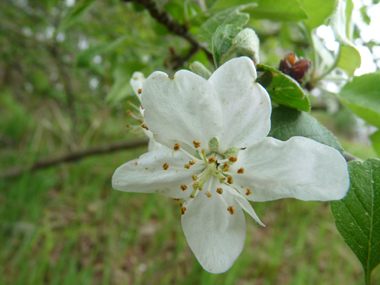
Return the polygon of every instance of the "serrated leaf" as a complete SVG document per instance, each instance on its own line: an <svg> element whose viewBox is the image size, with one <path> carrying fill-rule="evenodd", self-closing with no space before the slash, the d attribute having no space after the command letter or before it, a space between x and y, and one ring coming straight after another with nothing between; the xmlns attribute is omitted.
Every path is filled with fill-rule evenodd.
<svg viewBox="0 0 380 285"><path fill-rule="evenodd" d="M257 70L263 72L271 74L272 79L269 85L265 86L270 96L272 101L276 102L282 105L305 111L310 111L310 103L308 98L298 83L294 79L289 76L284 74L280 71L272 67L260 64L257 64ZM257 81L266 85L264 82L260 82L260 79Z"/></svg>
<svg viewBox="0 0 380 285"><path fill-rule="evenodd" d="M301 136L309 138L321 143L332 147L336 149L341 152L343 152L343 149L336 137L327 129L322 125L313 117L307 113L283 106L281 106L272 110L271 121L271 131L268 135L280 140L285 141L289 139L293 136Z"/></svg>
<svg viewBox="0 0 380 285"><path fill-rule="evenodd" d="M350 188L345 199L330 202L332 211L337 229L344 239L346 243L355 254L363 266L366 277L366 284L370 284L370 277L373 270L380 262L380 159L371 158L364 162L352 161L348 165L350 176Z"/></svg>
<svg viewBox="0 0 380 285"><path fill-rule="evenodd" d="M259 60L259 40L256 34L252 29L248 28L242 29L235 25L221 25L216 31L213 36L212 43L212 49L215 63L217 67L221 65L228 60L236 56L240 56L244 55L250 57L253 61L258 62Z"/></svg>
<svg viewBox="0 0 380 285"><path fill-rule="evenodd" d="M113 50L126 42L126 41L129 37L126 35L118 38L111 42L90 47L78 53L77 58L77 66L80 67L88 67L91 63L92 59L97 55Z"/></svg>
<svg viewBox="0 0 380 285"><path fill-rule="evenodd" d="M379 128L380 128L380 90L379 86L380 78L380 72L361 75L363 76L354 77L352 81L347 83L342 89L339 95L339 97L345 105L346 105L358 116L365 120L369 123Z"/></svg>
<svg viewBox="0 0 380 285"><path fill-rule="evenodd" d="M380 156L380 131L376 131L378 132L373 133L370 137L372 145L378 156L379 158Z"/></svg>
<svg viewBox="0 0 380 285"><path fill-rule="evenodd" d="M310 31L315 28L325 23L328 18L333 14L335 6L337 1L335 0L324 0L322 5L320 1L311 0L301 0L304 9L308 15L308 19L304 20L303 22L308 29Z"/></svg>
<svg viewBox="0 0 380 285"><path fill-rule="evenodd" d="M252 19L268 19L274 21L288 21L297 22L308 18L307 14L303 8L301 3L297 0L288 0L284 1L272 0L258 0L254 1L250 0L236 0L233 4L240 5L246 4L254 2L258 4L258 7L249 8L247 9ZM231 6L231 0L219 0L214 9L223 9L227 8Z"/></svg>
<svg viewBox="0 0 380 285"><path fill-rule="evenodd" d="M205 23L201 25L198 31L198 38L200 42L207 42L211 43L213 34L214 34L218 27L222 25L231 24L235 25L239 27L243 27L247 23L249 19L249 13L242 13L241 11L251 6L257 6L257 4L246 4L248 5L243 5L229 8L218 13L210 17Z"/></svg>
<svg viewBox="0 0 380 285"><path fill-rule="evenodd" d="M71 26L81 18L92 6L96 0L85 0L78 2L72 11L72 12L67 15L61 22L57 29L57 33L65 30Z"/></svg>
<svg viewBox="0 0 380 285"><path fill-rule="evenodd" d="M190 64L190 70L195 73L199 75L207 80L211 76L211 72L201 63L198 61L196 61Z"/></svg>
<svg viewBox="0 0 380 285"><path fill-rule="evenodd" d="M351 77L354 73L356 69L360 67L361 63L361 57L359 52L355 47L351 46L347 46L341 45L339 51L338 58L336 66L342 68L347 74L347 75Z"/></svg>

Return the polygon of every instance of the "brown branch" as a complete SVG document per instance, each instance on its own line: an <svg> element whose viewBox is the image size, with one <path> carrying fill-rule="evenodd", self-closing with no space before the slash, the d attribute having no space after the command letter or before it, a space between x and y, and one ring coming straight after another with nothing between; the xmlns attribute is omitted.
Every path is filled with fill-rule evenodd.
<svg viewBox="0 0 380 285"><path fill-rule="evenodd" d="M199 50L203 50L206 54L210 62L214 63L213 56L211 52L207 50L206 46L199 43L195 36L190 33L185 25L181 25L174 19L172 17L169 13L165 11L159 10L156 3L152 0L121 0L127 2L134 2L142 6L147 9L151 16L166 27L169 31L187 40L192 46L192 47L188 54L182 58L181 57L181 61L174 66L180 66Z"/></svg>
<svg viewBox="0 0 380 285"><path fill-rule="evenodd" d="M87 149L81 150L50 158L38 161L33 164L29 166L24 166L11 168L4 171L0 173L0 178L11 177L16 177L27 171L32 172L36 170L45 168L62 163L65 163L77 161L85 157L93 155L106 154L117 151L122 150L129 149L141 146L145 146L148 144L148 140L144 139L132 141L123 142L119 142L111 144L91 147Z"/></svg>

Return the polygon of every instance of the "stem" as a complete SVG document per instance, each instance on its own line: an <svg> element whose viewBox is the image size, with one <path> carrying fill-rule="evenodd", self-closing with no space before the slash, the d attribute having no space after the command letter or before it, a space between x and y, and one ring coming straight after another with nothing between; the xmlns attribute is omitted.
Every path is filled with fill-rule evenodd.
<svg viewBox="0 0 380 285"><path fill-rule="evenodd" d="M371 285L371 273L368 269L367 267L367 270L365 272L365 285Z"/></svg>

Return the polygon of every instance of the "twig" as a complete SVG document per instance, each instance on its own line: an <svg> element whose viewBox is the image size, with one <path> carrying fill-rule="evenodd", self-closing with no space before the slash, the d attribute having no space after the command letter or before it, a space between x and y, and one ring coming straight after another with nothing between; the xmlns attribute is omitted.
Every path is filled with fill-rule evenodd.
<svg viewBox="0 0 380 285"><path fill-rule="evenodd" d="M345 158L347 162L352 161L363 161L363 160L345 151L343 152L344 158Z"/></svg>
<svg viewBox="0 0 380 285"><path fill-rule="evenodd" d="M151 16L166 27L169 31L187 40L192 46L192 47L187 55L181 58L179 58L178 63L173 66L176 67L181 66L189 59L199 50L203 50L206 54L209 61L213 63L213 56L211 52L207 50L206 46L199 43L195 36L191 34L188 30L186 26L180 24L174 19L173 19L169 13L165 11L159 10L156 4L153 0L121 0L127 2L134 2L140 5L147 9Z"/></svg>
<svg viewBox="0 0 380 285"><path fill-rule="evenodd" d="M119 142L111 144L91 147L87 149L76 151L66 154L38 161L33 164L29 166L20 167L16 167L8 169L0 173L0 178L11 177L17 177L23 173L28 171L32 172L36 170L45 168L62 163L77 161L85 157L93 155L103 154L107 154L113 152L147 145L149 140L143 139L144 140L139 140L123 142Z"/></svg>

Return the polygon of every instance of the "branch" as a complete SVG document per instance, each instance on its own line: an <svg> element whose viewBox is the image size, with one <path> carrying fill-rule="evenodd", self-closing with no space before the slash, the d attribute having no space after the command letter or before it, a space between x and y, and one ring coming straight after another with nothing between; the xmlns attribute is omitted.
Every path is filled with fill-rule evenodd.
<svg viewBox="0 0 380 285"><path fill-rule="evenodd" d="M203 50L206 54L210 62L214 63L212 52L208 51L206 47L200 43L198 41L195 36L190 33L185 25L181 25L174 19L171 16L168 12L159 10L156 3L152 0L121 0L127 2L134 2L140 5L147 9L151 16L166 27L169 31L187 40L192 46L192 47L188 55L184 56L175 66L180 66L199 50Z"/></svg>
<svg viewBox="0 0 380 285"><path fill-rule="evenodd" d="M36 170L45 168L62 163L72 162L80 160L80 159L88 156L102 154L106 154L117 151L122 150L133 148L141 146L145 146L148 144L148 140L144 139L132 141L123 142L119 142L107 145L95 146L90 148L69 153L55 157L38 161L33 164L29 166L21 167L16 167L8 169L0 173L0 178L11 177L17 177L23 173L28 171L32 172Z"/></svg>

